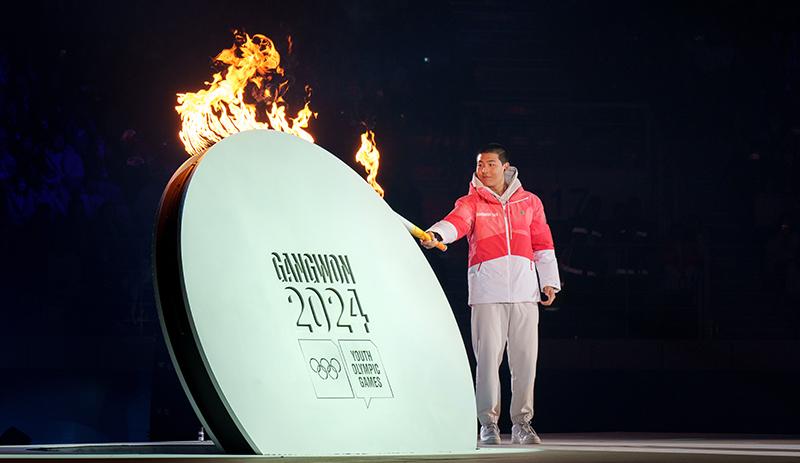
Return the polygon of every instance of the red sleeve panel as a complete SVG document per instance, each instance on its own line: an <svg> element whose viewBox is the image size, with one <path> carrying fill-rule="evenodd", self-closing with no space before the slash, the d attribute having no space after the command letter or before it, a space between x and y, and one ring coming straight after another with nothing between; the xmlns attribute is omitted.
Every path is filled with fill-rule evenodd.
<svg viewBox="0 0 800 463"><path fill-rule="evenodd" d="M457 236L453 241L457 240L471 233L474 227L475 215L475 205L473 200L468 196L464 196L457 200L454 208L443 220L448 222L454 226L457 232Z"/></svg>
<svg viewBox="0 0 800 463"><path fill-rule="evenodd" d="M531 244L533 252L544 250L554 250L553 240L550 228L547 222L542 202L537 196L532 194L532 219L530 224Z"/></svg>

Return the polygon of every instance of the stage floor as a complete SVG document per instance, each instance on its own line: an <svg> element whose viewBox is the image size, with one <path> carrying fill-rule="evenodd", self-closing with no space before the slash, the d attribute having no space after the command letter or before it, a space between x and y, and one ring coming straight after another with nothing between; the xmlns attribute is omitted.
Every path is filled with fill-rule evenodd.
<svg viewBox="0 0 800 463"><path fill-rule="evenodd" d="M746 435L607 433L589 434L542 434L543 444L535 446L511 445L509 435L503 435L503 445L482 447L469 454L409 455L372 457L368 456L304 457L221 455L210 442L173 442L155 443L13 446L0 447L0 459L22 459L28 461L64 459L72 462L105 460L126 461L236 462L270 461L275 460L305 462L410 462L417 461L456 462L487 461L508 463L525 462L581 463L690 462L779 462L800 461L800 436Z"/></svg>

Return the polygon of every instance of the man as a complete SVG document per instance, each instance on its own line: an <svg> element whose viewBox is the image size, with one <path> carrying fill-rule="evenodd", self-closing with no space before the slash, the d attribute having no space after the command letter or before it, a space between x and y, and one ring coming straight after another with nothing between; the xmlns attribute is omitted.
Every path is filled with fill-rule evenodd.
<svg viewBox="0 0 800 463"><path fill-rule="evenodd" d="M469 243L468 286L473 350L477 361L476 378L476 399L478 418L481 424L480 439L481 444L500 444L500 434L497 424L500 412L500 387L498 371L506 344L511 374L512 399L510 410L512 422L512 443L539 444L541 440L530 425L533 414L533 394L538 347L538 329L540 290L548 297L542 304L548 306L552 304L561 286L551 233L546 220L541 200L535 195L523 190L515 167L510 166L507 151L500 144L489 144L480 150L468 194L458 199L452 212L428 230L433 240L420 242L425 248L433 248L439 241L450 243L466 236Z"/></svg>

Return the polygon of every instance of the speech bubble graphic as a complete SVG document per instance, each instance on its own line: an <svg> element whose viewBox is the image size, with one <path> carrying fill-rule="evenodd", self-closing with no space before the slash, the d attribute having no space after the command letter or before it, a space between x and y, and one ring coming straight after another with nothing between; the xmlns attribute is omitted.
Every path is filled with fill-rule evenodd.
<svg viewBox="0 0 800 463"><path fill-rule="evenodd" d="M372 340L338 340L346 366L355 397L363 399L368 409L374 398L393 398L394 396L379 350Z"/></svg>

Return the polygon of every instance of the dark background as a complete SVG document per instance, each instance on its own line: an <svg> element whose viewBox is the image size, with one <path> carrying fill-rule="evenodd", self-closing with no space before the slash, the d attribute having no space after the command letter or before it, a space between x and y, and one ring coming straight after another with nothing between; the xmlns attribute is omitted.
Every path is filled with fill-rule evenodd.
<svg viewBox="0 0 800 463"><path fill-rule="evenodd" d="M186 157L179 140L175 93L198 90L211 76L213 55L232 44L234 27L274 38L294 85L289 100L297 109L306 83L313 87L312 108L320 113L310 129L319 144L352 165L362 126L374 127L383 158L379 178L391 206L424 228L440 218L467 189L477 148L490 140L507 144L524 186L542 197L556 241L564 289L554 307L542 311L535 426L539 432L628 431L800 433L800 298L798 170L800 163L800 9L787 2L497 2L465 0L445 2L25 2L0 22L0 246L0 432L14 425L34 442L140 441L196 438L199 427L173 371L160 333L151 282L150 252L153 217L166 180ZM465 275L467 246L460 241L446 253L425 252L445 289L470 351ZM507 432L508 379L506 374L502 429ZM294 53L287 55L287 35L293 37Z"/></svg>

